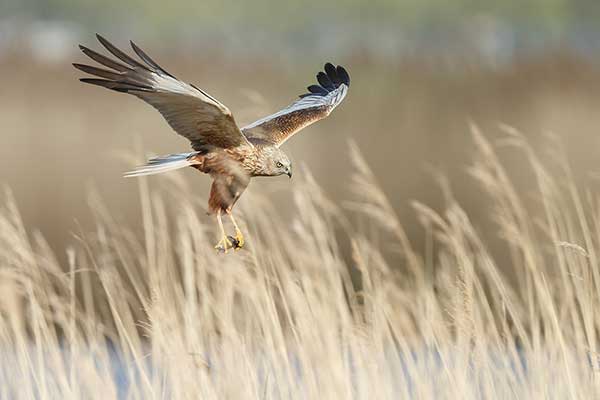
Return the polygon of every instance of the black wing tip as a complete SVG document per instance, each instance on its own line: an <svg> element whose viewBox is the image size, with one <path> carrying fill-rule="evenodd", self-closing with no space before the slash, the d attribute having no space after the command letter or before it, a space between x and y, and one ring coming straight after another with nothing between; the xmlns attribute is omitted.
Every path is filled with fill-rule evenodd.
<svg viewBox="0 0 600 400"><path fill-rule="evenodd" d="M93 50L88 47L81 44L78 45L78 46L81 51L85 54L89 56L89 53L96 53Z"/></svg>
<svg viewBox="0 0 600 400"><path fill-rule="evenodd" d="M80 82L94 85L103 87L119 92L123 93L138 92L150 92L153 90L150 87L127 82L121 82L107 79L89 78L80 78L79 80Z"/></svg>
<svg viewBox="0 0 600 400"><path fill-rule="evenodd" d="M113 44L107 39L105 37L98 33L95 33L95 36L98 41L102 44L105 45L106 42L110 47Z"/></svg>
<svg viewBox="0 0 600 400"><path fill-rule="evenodd" d="M80 50L86 55L101 65L109 68L109 70L79 63L72 63L73 67L84 72L105 79L99 79L83 78L81 82L93 84L121 92L127 92L154 91L152 86L144 76L138 76L136 73L137 68L156 73L163 73L172 77L168 72L161 68L149 57L132 41L130 42L134 51L146 65L143 64L131 57L116 47L101 35L96 33L96 37L104 48L124 64L116 60L98 53L83 45L79 45Z"/></svg>
<svg viewBox="0 0 600 400"><path fill-rule="evenodd" d="M337 66L330 62L326 62L324 66L324 70L332 81L337 81L336 87L339 87L340 84L344 84L349 87L350 83L350 79L349 75L347 71L343 66L337 64Z"/></svg>
<svg viewBox="0 0 600 400"><path fill-rule="evenodd" d="M88 65L79 63L72 63L72 66L78 70L83 72L93 74L93 73L89 70L95 68Z"/></svg>
<svg viewBox="0 0 600 400"><path fill-rule="evenodd" d="M111 89L113 88L114 82L108 80L93 78L80 78L79 80L80 82L104 87Z"/></svg>
<svg viewBox="0 0 600 400"><path fill-rule="evenodd" d="M108 58L80 44L79 47L82 52L90 57L103 64L117 70L128 69L135 69L140 68L144 70L156 73L161 73L176 79L174 76L161 67L140 48L133 40L129 40L130 45L136 55L140 58L142 62L140 62L123 51L114 45L103 36L97 33L95 35L100 44L114 56L121 61L125 63L116 68L114 67L115 63L121 64L117 61L109 59L106 61L112 64L108 65L104 62L98 60L98 58L105 60Z"/></svg>
<svg viewBox="0 0 600 400"><path fill-rule="evenodd" d="M91 68L96 68L89 65L78 63L72 63L72 66L77 69L84 72L89 72L87 71Z"/></svg>
<svg viewBox="0 0 600 400"><path fill-rule="evenodd" d="M109 48L113 46L111 42L99 33L95 33L95 36L98 41L110 52L110 50Z"/></svg>
<svg viewBox="0 0 600 400"><path fill-rule="evenodd" d="M346 69L340 65L335 66L332 62L326 62L324 65L323 70L317 74L317 78L318 84L314 85L310 85L307 89L309 92L301 95L298 97L303 98L309 96L325 96L334 90L338 88L343 84L349 87L350 85L350 78Z"/></svg>
<svg viewBox="0 0 600 400"><path fill-rule="evenodd" d="M346 69L343 66L339 65L336 68L336 72L342 83L349 87L350 85L350 78L349 74Z"/></svg>
<svg viewBox="0 0 600 400"><path fill-rule="evenodd" d="M133 50L146 64L154 72L161 73L173 78L176 79L175 76L170 73L163 68L144 51L135 43L130 39L130 45Z"/></svg>

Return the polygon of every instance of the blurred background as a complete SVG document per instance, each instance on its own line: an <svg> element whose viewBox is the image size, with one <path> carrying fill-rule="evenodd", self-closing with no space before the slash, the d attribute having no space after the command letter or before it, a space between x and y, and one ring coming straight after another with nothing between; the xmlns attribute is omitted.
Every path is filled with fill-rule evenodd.
<svg viewBox="0 0 600 400"><path fill-rule="evenodd" d="M158 113L135 98L78 83L81 73L70 66L85 59L76 46L80 43L99 51L94 35L97 31L119 46L126 47L130 38L178 78L198 85L227 105L242 125L285 107L309 85L327 60L347 67L353 81L347 98L331 117L303 131L285 145L299 177L302 164L306 165L331 198L341 201L348 197L349 173L348 140L356 141L402 219L411 238L418 241L421 234L409 204L414 198L439 208L442 196L430 171L439 171L449 177L457 197L470 211L481 231L494 235L493 227L486 218L485 201L466 173L473 150L468 124L476 123L491 140L501 136L499 126L506 123L524 132L532 142L545 147L545 133L555 133L569 155L576 180L597 172L600 133L600 3L593 0L437 0L305 1L289 2L262 0L249 2L173 0L169 2L104 0L5 0L0 3L0 183L12 189L27 225L41 230L56 249L62 249L80 227L89 228L92 220L87 203L89 190L97 190L116 217L135 226L140 221L136 181L123 179L122 174L145 156L187 151L189 143L171 131ZM292 199L286 190L295 183L284 178L256 180L248 189L266 191L285 209ZM200 199L208 197L209 179L190 169L177 173ZM502 154L513 168L520 189L527 193L530 177L518 168L522 161L508 149ZM150 177L152 183L168 178Z"/></svg>

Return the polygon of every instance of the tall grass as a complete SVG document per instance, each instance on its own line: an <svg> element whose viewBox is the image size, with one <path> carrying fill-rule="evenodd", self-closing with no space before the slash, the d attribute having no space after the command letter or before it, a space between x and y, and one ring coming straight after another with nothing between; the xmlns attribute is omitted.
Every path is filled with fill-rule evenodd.
<svg viewBox="0 0 600 400"><path fill-rule="evenodd" d="M220 256L213 251L214 232L201 221L202 206L187 195L185 186L166 180L140 181L140 202L145 227L140 235L127 229L106 210L96 194L90 201L97 223L94 233L76 233L76 244L66 250L67 265L62 265L41 236L25 229L10 193L6 194L0 214L0 347L0 399L191 398L330 399L420 398L443 399L572 398L589 399L598 397L598 345L600 277L598 270L600 204L591 189L576 187L566 160L558 156L544 163L518 132L508 128L500 144L526 157L537 184L527 193L518 193L503 167L495 146L473 127L476 156L469 173L481 187L505 250L493 255L467 213L453 197L452 183L439 178L446 207L438 212L421 203L413 203L427 239L424 251L413 248L381 187L354 145L350 151L355 168L351 179L352 199L342 206L332 203L307 172L292 188L297 217L290 221L278 217L277 207L266 198L249 194L240 202L238 212L249 238L247 249ZM540 207L527 209L523 197L533 195ZM161 181L167 190L149 188L148 184Z"/></svg>

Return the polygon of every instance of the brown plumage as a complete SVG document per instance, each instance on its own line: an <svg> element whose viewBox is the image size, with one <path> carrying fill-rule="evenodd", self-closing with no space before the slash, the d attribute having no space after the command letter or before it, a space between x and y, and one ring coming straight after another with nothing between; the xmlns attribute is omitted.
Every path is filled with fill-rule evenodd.
<svg viewBox="0 0 600 400"><path fill-rule="evenodd" d="M244 245L243 237L231 213L233 206L254 176L275 176L286 174L291 178L292 172L290 159L278 148L295 133L307 126L327 116L345 98L349 85L349 75L343 67L325 63L324 71L317 74L318 83L308 87L308 92L282 110L239 129L232 114L226 106L196 86L182 82L162 68L143 51L131 41L131 47L141 61L135 59L120 50L98 34L97 39L118 61L80 45L84 54L108 69L80 64L73 64L77 69L100 78L81 78L83 82L134 95L156 108L175 131L190 140L194 152L174 154L149 160L147 164L127 173L127 177L155 174L190 166L213 177L209 200L209 211L215 213L223 236L216 248L226 251L229 247L240 248ZM221 213L228 213L236 230L236 238L226 237L221 220Z"/></svg>

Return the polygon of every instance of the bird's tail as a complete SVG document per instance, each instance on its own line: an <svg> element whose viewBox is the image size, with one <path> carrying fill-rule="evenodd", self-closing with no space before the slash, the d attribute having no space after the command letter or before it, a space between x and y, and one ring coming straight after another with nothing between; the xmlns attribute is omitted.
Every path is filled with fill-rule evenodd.
<svg viewBox="0 0 600 400"><path fill-rule="evenodd" d="M125 173L123 177L136 177L157 174L174 170L197 164L199 163L192 157L200 153L198 152L191 152L189 153L181 153L162 156L150 159L145 165L139 166L133 170Z"/></svg>

